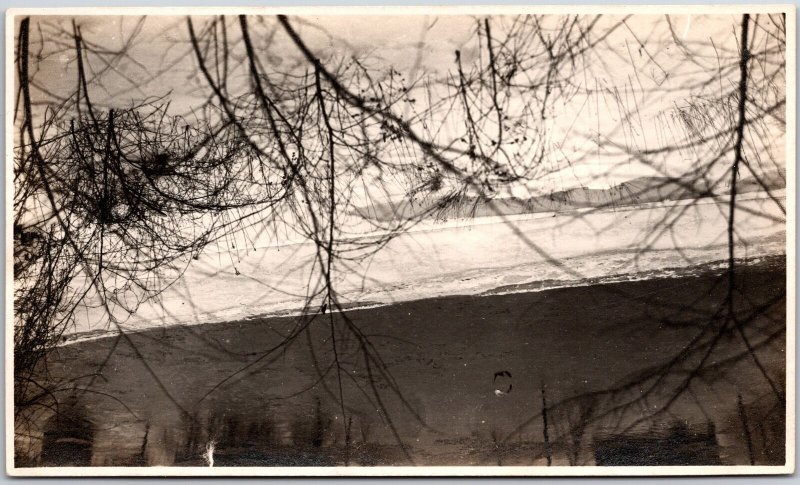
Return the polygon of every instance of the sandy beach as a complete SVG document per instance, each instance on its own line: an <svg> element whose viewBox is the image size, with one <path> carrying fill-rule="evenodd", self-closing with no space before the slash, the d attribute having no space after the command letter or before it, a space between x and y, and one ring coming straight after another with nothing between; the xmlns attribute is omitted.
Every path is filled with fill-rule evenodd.
<svg viewBox="0 0 800 485"><path fill-rule="evenodd" d="M63 382L59 395L92 425L93 446L89 463L94 465L159 464L201 464L203 446L214 439L219 464L342 464L346 433L352 463L371 464L543 464L541 386L545 386L550 416L550 438L557 463L593 464L600 438L618 433L662 433L681 422L693 430L713 426L713 447L701 450L724 465L746 462L737 413L737 389L749 390L741 396L751 413L762 412L771 392L733 328L721 331L710 358L685 392L664 413L655 413L696 363L701 346L674 367L645 399L636 400L653 382L643 376L678 355L715 319L726 294L725 271L718 266L669 278L479 296L468 295L424 299L346 312L347 322L338 314L333 315L338 358L343 372L342 392L348 422L343 426L328 314L309 318L286 317L260 318L194 326L176 326L81 342L60 348L48 368L52 379ZM738 286L746 297L738 300L737 315L744 320L756 308L763 309L748 326L748 336L763 366L781 383L785 372L785 258L773 257L738 269ZM588 395L595 406L579 451L570 453L569 414L585 409ZM758 452L759 463L772 463L781 458L782 440L766 436ZM631 420L651 407L654 418L630 429ZM46 430L49 413L41 412L33 419ZM609 410L627 401L633 404L609 415ZM781 423L751 419L780 430ZM25 455L25 443L18 442L18 453ZM103 378L90 377L102 366ZM71 392L76 384L89 390Z"/></svg>

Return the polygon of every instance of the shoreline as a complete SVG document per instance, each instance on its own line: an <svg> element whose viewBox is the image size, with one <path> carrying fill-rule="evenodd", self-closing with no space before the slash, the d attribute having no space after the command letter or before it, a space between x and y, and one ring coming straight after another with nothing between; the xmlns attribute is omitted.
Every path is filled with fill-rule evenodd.
<svg viewBox="0 0 800 485"><path fill-rule="evenodd" d="M370 301L347 303L342 305L346 312L369 310L403 304L452 297L485 297L544 292L554 290L598 286L652 280L670 280L680 278L720 275L727 271L728 260L717 260L692 266L672 267L633 273L623 273L577 280L554 280L550 279L507 285L503 285L476 293L457 293L442 295L433 295L417 298L392 301ZM189 323L178 323L163 325L148 326L136 329L125 329L126 335L138 334L174 328L232 324L272 319L292 318L319 315L319 312L305 312L297 308L267 312L241 318L216 319L206 321L200 320ZM115 329L75 333L69 337L62 337L56 348L68 347L86 342L113 338L121 333ZM737 266L752 267L763 265L769 267L786 266L786 254L760 255L752 258L739 258L735 260ZM329 313L338 314L340 310L329 310Z"/></svg>
<svg viewBox="0 0 800 485"><path fill-rule="evenodd" d="M668 201L646 202L636 205L626 205L618 206L610 205L595 207L572 208L555 211L540 211L444 219L422 218L405 230L405 234L426 234L449 230L484 226L500 223L526 222L554 218L566 218L604 212L623 213L650 209L680 207L691 205L704 205L728 203L730 196L725 194L691 199L681 199ZM786 202L785 188L772 192L768 195L764 192L748 192L737 195L737 202L777 199ZM270 245L258 244L254 245L254 249L280 249L312 243L305 239L288 239ZM380 237L389 234L389 230L373 230L342 239L348 241ZM205 254L219 254L240 251L234 248L218 248ZM392 221L380 221L365 219L369 226L384 225L391 225ZM759 217L770 218L768 214L758 214Z"/></svg>

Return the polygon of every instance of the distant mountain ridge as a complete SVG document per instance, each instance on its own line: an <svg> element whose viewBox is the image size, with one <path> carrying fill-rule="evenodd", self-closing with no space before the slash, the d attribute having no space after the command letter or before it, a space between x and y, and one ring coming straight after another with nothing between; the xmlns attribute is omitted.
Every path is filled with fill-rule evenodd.
<svg viewBox="0 0 800 485"><path fill-rule="evenodd" d="M574 188L528 198L508 197L486 198L455 194L431 195L426 198L406 199L393 203L380 203L360 208L359 214L372 220L387 221L409 218L431 218L444 220L458 218L563 211L585 208L632 206L639 204L690 199L729 194L729 189L713 191L694 180L663 177L639 177L605 189L594 189L582 187ZM785 188L786 178L784 170L771 170L756 177L750 176L744 177L737 182L737 194L767 190L779 190Z"/></svg>

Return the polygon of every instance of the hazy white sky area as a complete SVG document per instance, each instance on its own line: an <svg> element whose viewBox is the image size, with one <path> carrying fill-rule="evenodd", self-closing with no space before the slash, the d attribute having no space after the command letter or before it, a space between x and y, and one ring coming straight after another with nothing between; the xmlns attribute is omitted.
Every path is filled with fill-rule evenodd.
<svg viewBox="0 0 800 485"><path fill-rule="evenodd" d="M556 100L546 121L548 160L553 169L533 187L512 188L517 192L536 192L575 186L604 187L641 175L682 173L692 161L690 155L660 161L658 166L643 165L630 156L631 151L651 150L679 142L682 135L676 128L674 108L688 104L693 96L712 96L735 88L740 73L735 69L718 72L719 66L738 58L739 15L695 16L632 15L602 17L591 34L604 41L584 57L580 75L571 80L576 87L574 95ZM189 40L186 18L169 16L137 17L86 17L75 18L87 44L113 51L127 47L128 57L110 67L99 58L90 59L92 101L100 105L123 106L147 97L168 96L172 113L188 114L212 95L199 72ZM408 16L309 16L290 19L304 40L323 61L334 62L354 55L363 58L367 66L381 72L393 67L411 81L427 76L446 81L455 71L455 50L460 50L464 65L483 62L474 32L483 18L464 16ZM31 50L40 61L34 73L37 100L53 102L76 91L75 49L69 44L72 18L38 17L31 28ZM274 19L258 17L250 20L256 50L266 70L291 71L301 65L299 52ZM784 163L782 127L776 126L769 139L760 141L774 158ZM228 20L229 34L237 43L231 58L241 66L244 61L237 20ZM441 113L439 122L455 133L463 124L463 120ZM492 17L498 37L511 20L507 17ZM198 17L193 20L200 31L209 19ZM776 42L764 34L753 42ZM714 83L703 82L718 73L722 77ZM614 147L624 146L626 154Z"/></svg>

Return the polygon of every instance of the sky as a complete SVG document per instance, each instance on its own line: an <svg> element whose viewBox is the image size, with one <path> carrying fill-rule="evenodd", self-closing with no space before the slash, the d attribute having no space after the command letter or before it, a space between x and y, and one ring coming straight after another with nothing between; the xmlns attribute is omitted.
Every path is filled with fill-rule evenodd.
<svg viewBox="0 0 800 485"><path fill-rule="evenodd" d="M671 111L693 97L735 87L738 71L726 72L719 85L686 88L707 78L717 70L717 55L736 59L739 15L691 15L671 16L635 15L620 25L621 16L602 17L595 32L605 32L613 25L617 25L587 63L582 79L574 79L586 92L555 104L547 130L554 172L546 182L536 181L547 190L575 186L606 187L637 176L684 172L689 161L674 159L656 169L598 148L598 141L609 139L632 150L646 150L676 142L680 135L664 128ZM123 106L146 96L169 96L172 112L186 114L206 100L210 92L198 72L188 38L186 17L174 16L127 17L123 16L83 16L74 19L86 41L111 51L128 46L128 58L109 68L96 58L89 68L102 74L104 81L92 84L93 103ZM333 55L358 55L368 59L369 66L378 70L395 69L411 78L428 75L442 80L455 71L454 52L460 50L463 63L480 62L474 33L481 18L462 15L352 16L294 16L291 21L311 50L324 60ZM57 96L64 96L76 90L75 52L70 48L71 17L37 17L31 33L31 48L41 59L34 74L38 84ZM264 36L254 36L254 46L268 69L283 70L297 62L300 53L271 18L251 18L251 30ZM463 120L444 117L439 122L458 130ZM779 135L771 148L781 158L783 144ZM509 26L510 18L492 17L494 25ZM208 18L194 17L195 26L200 31ZM41 100L54 99L41 91L33 93ZM227 23L232 32L238 34L235 18ZM513 188L520 196L532 187ZM695 62L687 62L687 52L692 52Z"/></svg>

